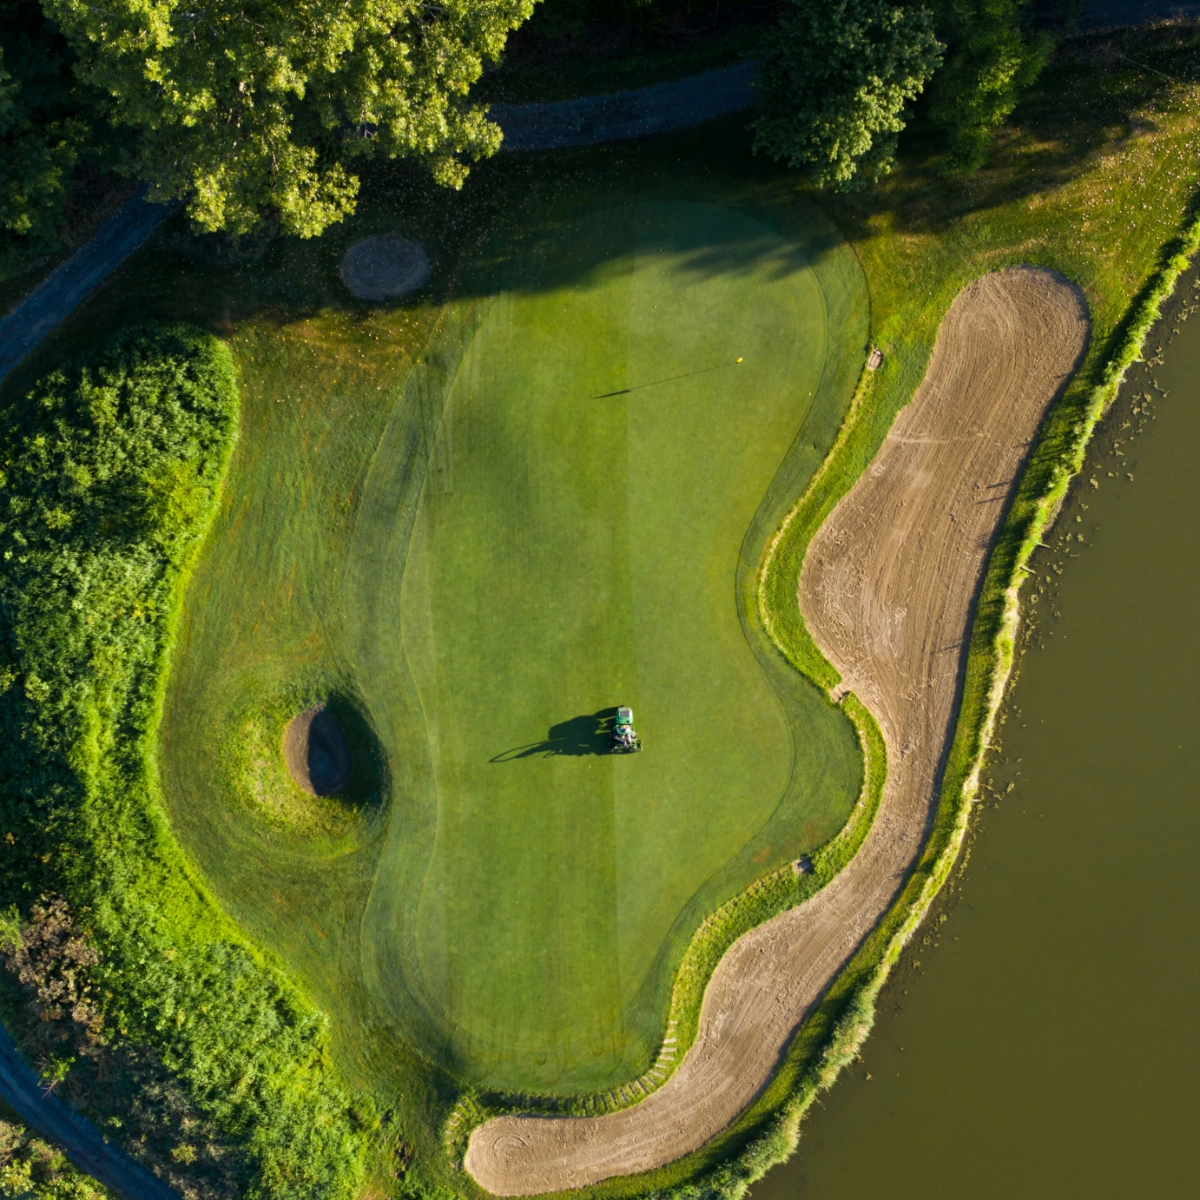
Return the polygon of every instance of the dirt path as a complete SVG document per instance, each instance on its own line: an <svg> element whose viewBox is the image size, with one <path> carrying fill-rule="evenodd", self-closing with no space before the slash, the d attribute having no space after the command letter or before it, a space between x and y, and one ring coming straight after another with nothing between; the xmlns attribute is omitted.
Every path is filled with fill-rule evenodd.
<svg viewBox="0 0 1200 1200"><path fill-rule="evenodd" d="M503 151L534 151L590 146L662 134L750 108L757 100L753 84L759 63L751 60L665 83L610 94L543 103L491 105L490 114L504 131Z"/></svg>
<svg viewBox="0 0 1200 1200"><path fill-rule="evenodd" d="M801 1021L895 897L920 848L930 816L938 765L947 739L976 591L992 538L1041 419L1083 353L1088 327L1084 303L1076 290L1051 272L1025 268L990 275L963 290L944 319L923 385L897 419L875 462L825 523L809 550L800 584L801 607L816 641L879 720L889 749L889 778L876 822L855 861L818 896L742 937L721 960L705 994L697 1040L674 1075L656 1092L631 1109L597 1118L498 1117L473 1131L464 1167L489 1192L507 1197L563 1190L656 1168L700 1147L732 1122L763 1088Z"/></svg>
<svg viewBox="0 0 1200 1200"><path fill-rule="evenodd" d="M7 1032L0 1028L0 1093L25 1121L42 1136L62 1147L74 1165L105 1185L124 1200L180 1200L175 1192L117 1147L105 1141L97 1129L56 1095L45 1090L32 1070L22 1059Z"/></svg>

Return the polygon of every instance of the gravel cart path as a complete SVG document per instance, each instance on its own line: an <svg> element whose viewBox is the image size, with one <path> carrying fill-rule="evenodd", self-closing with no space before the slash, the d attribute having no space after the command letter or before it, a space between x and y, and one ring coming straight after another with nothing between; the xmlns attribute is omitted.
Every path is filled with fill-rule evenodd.
<svg viewBox="0 0 1200 1200"><path fill-rule="evenodd" d="M125 1200L179 1200L175 1192L120 1150L105 1141L95 1127L56 1095L46 1092L37 1077L21 1057L8 1033L0 1027L0 1093L28 1124L44 1137L62 1147L74 1165L103 1184Z"/></svg>

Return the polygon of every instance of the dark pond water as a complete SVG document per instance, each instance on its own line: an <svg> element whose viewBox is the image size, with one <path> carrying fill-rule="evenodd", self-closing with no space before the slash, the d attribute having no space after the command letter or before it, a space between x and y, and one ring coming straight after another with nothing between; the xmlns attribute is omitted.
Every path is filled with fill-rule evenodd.
<svg viewBox="0 0 1200 1200"><path fill-rule="evenodd" d="M1166 347L1162 366L1138 370L1109 418L1079 487L1035 566L1049 586L1039 600L991 777L995 790L977 826L965 872L886 991L877 1025L862 1058L809 1117L797 1156L755 1187L752 1200L1072 1199L1196 1197L1200 1116L1200 790L1195 779L1200 691L1200 311Z"/></svg>

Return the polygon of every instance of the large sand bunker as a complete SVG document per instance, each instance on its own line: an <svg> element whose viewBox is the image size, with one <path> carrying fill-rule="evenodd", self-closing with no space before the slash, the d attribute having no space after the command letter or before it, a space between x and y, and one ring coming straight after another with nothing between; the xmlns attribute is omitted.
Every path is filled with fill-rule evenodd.
<svg viewBox="0 0 1200 1200"><path fill-rule="evenodd" d="M334 796L348 784L351 773L351 760L342 728L335 715L322 705L316 705L297 715L287 726L284 737L284 756L293 780L309 794L319 796Z"/></svg>
<svg viewBox="0 0 1200 1200"><path fill-rule="evenodd" d="M813 899L746 934L725 954L706 989L696 1042L665 1086L628 1110L596 1118L501 1117L473 1131L463 1165L482 1186L496 1195L515 1196L565 1190L656 1168L699 1148L733 1122L766 1084L800 1023L896 897L926 834L969 635L972 606L993 536L1046 410L1080 359L1089 329L1085 306L1077 290L1049 271L1021 267L988 276L963 289L943 321L924 383L898 418L872 466L831 515L811 545L800 582L800 603L810 630L845 682L876 714L888 746L889 775L878 816L860 852L846 870Z"/></svg>

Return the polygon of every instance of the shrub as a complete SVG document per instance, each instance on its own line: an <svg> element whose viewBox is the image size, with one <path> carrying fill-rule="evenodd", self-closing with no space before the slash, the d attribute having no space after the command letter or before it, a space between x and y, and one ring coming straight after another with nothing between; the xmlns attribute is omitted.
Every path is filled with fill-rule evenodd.
<svg viewBox="0 0 1200 1200"><path fill-rule="evenodd" d="M1050 35L1027 30L1028 0L940 0L936 10L937 33L947 46L946 60L929 87L929 117L946 132L949 142L949 165L959 169L974 169L984 162L993 130L1005 120L1045 66L1054 44Z"/></svg>
<svg viewBox="0 0 1200 1200"><path fill-rule="evenodd" d="M19 1123L5 1119L0 1110L0 1196L17 1200L111 1200L111 1193L99 1184L78 1172L56 1148L32 1135Z"/></svg>

